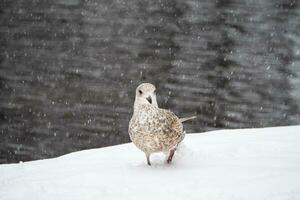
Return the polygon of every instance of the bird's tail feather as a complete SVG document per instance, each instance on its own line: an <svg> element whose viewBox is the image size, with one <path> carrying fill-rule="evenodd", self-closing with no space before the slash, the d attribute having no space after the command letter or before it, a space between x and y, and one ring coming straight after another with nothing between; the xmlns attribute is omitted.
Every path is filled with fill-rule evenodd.
<svg viewBox="0 0 300 200"><path fill-rule="evenodd" d="M189 117L186 117L178 119L180 120L180 122L184 122L192 119L194 119L198 116L193 116Z"/></svg>

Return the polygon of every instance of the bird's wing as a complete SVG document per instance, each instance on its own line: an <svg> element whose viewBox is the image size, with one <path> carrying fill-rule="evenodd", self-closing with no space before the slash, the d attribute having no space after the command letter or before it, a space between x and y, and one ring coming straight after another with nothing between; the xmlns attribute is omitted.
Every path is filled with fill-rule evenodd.
<svg viewBox="0 0 300 200"><path fill-rule="evenodd" d="M189 117L186 117L178 119L180 120L180 122L184 122L192 119L194 119L198 116L193 116Z"/></svg>
<svg viewBox="0 0 300 200"><path fill-rule="evenodd" d="M182 123L181 122L179 118L173 113L169 111L164 109L160 109L159 120L161 124L164 128L164 134L167 134L172 133L177 135L181 135L183 131Z"/></svg>

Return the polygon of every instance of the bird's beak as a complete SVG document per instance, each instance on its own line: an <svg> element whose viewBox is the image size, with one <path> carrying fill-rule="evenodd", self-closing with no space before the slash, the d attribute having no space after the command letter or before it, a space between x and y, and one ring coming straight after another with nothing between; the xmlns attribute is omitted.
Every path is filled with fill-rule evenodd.
<svg viewBox="0 0 300 200"><path fill-rule="evenodd" d="M149 103L152 104L152 100L151 96L149 96L146 98Z"/></svg>

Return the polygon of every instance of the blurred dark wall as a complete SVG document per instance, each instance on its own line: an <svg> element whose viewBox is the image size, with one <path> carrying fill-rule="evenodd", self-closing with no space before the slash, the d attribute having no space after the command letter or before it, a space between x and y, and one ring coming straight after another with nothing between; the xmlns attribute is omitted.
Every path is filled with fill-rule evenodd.
<svg viewBox="0 0 300 200"><path fill-rule="evenodd" d="M0 6L0 163L14 162L53 157L77 150L100 147L129 142L127 130L129 120L131 116L136 86L143 82L150 82L156 85L158 90L158 100L160 107L170 109L180 116L198 115L197 119L185 125L186 132L200 132L216 129L274 126L300 124L299 110L300 88L300 6L295 0L236 1L232 0L202 1L191 0L185 1L168 0L154 1L145 0L128 1L124 0L100 1L62 0L54 1L20 0L16 1L2 0Z"/></svg>

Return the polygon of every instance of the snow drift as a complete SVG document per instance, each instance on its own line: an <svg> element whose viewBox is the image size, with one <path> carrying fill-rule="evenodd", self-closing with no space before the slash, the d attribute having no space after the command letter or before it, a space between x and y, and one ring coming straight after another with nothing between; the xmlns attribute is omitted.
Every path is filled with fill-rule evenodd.
<svg viewBox="0 0 300 200"><path fill-rule="evenodd" d="M300 199L300 126L285 127L254 129L225 130L196 134L188 134L174 158L173 163L169 165L165 163L165 155L157 154L152 156L152 166L147 165L143 154L132 144L127 144L104 148L88 150L72 153L58 158L14 164L0 165L0 200L34 199L41 200L67 200L82 199L86 200L107 199L206 199L232 199L273 199Z"/></svg>

